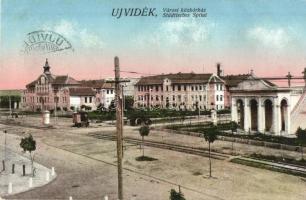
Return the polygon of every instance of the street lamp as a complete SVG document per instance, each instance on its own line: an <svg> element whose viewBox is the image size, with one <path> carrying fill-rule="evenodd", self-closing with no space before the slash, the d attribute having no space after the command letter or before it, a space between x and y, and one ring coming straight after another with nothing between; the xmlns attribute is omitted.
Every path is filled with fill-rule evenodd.
<svg viewBox="0 0 306 200"><path fill-rule="evenodd" d="M6 145L7 141L6 138L7 132L8 131L4 130L4 138L5 136L4 141L4 158L2 161L3 168L2 166L3 170L4 172L5 170L5 163L7 155L6 149Z"/></svg>
<svg viewBox="0 0 306 200"><path fill-rule="evenodd" d="M54 115L55 113L55 121L57 124L57 106L59 99L58 94L57 96L57 92L54 98L55 104Z"/></svg>
<svg viewBox="0 0 306 200"><path fill-rule="evenodd" d="M149 108L151 111L151 95L152 89L150 87L149 92Z"/></svg>

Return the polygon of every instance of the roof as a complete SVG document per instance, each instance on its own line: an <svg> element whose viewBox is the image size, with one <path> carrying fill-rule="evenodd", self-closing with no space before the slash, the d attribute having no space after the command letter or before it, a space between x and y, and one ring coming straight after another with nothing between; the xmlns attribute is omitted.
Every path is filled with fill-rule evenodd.
<svg viewBox="0 0 306 200"><path fill-rule="evenodd" d="M102 89L102 88L105 89L110 89L115 88L115 87L114 83L107 82L105 79L100 79L98 80L84 80L80 81L81 85L85 87L97 88Z"/></svg>
<svg viewBox="0 0 306 200"><path fill-rule="evenodd" d="M89 87L77 87L75 88L69 88L70 97L71 96L95 96L95 90Z"/></svg>
<svg viewBox="0 0 306 200"><path fill-rule="evenodd" d="M262 80L263 81L268 85L272 87L276 86L275 84L271 82L266 79L258 78L250 74L240 74L238 75L229 75L221 77L225 82L227 86L231 87L235 87L241 82L248 79Z"/></svg>
<svg viewBox="0 0 306 200"><path fill-rule="evenodd" d="M52 84L58 84L63 85L61 84L75 85L79 85L80 83L73 78L68 76L68 75L64 76L56 76Z"/></svg>
<svg viewBox="0 0 306 200"><path fill-rule="evenodd" d="M176 74L165 74L152 76L142 77L140 79L136 84L137 85L152 85L163 84L164 79L169 79L174 84L184 84L203 83L207 83L212 76L214 74L205 74L185 73L178 73Z"/></svg>
<svg viewBox="0 0 306 200"><path fill-rule="evenodd" d="M249 77L250 77L250 74L241 74L237 75L232 75L222 76L221 78L225 81L226 85L230 87L234 87L238 85L241 82L245 80Z"/></svg>
<svg viewBox="0 0 306 200"><path fill-rule="evenodd" d="M67 75L62 75L58 76L50 74L43 74L48 80L48 81L52 83L52 85L79 85L80 83L73 78ZM40 77L30 83L25 86L28 87L35 86L35 84L40 80L38 79L42 76L38 76Z"/></svg>

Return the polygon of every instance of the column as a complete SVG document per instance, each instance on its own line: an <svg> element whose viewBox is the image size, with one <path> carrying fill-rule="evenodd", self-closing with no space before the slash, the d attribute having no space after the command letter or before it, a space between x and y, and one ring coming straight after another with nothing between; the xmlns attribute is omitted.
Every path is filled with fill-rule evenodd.
<svg viewBox="0 0 306 200"><path fill-rule="evenodd" d="M287 124L286 129L286 133L289 134L293 133L291 130L291 114L290 109L291 111L290 104L288 104L287 107L287 121L286 126Z"/></svg>
<svg viewBox="0 0 306 200"><path fill-rule="evenodd" d="M258 130L260 133L264 133L265 127L265 120L264 111L264 107L263 103L262 98L259 97L258 100L258 120L257 118L258 124Z"/></svg>
<svg viewBox="0 0 306 200"><path fill-rule="evenodd" d="M232 97L231 102L231 117L232 121L238 122L238 113L237 109L236 98Z"/></svg>
<svg viewBox="0 0 306 200"><path fill-rule="evenodd" d="M273 104L273 130L274 134L275 134L279 135L280 133L280 120L281 122L280 117L281 117L279 113L280 107L277 101L279 99L275 98L274 97Z"/></svg>
<svg viewBox="0 0 306 200"><path fill-rule="evenodd" d="M248 98L245 98L244 101L244 129L247 133L250 129L250 103Z"/></svg>

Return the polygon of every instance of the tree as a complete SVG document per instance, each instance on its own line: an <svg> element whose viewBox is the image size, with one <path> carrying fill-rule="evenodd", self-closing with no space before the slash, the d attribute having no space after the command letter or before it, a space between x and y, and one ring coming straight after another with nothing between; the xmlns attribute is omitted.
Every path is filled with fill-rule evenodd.
<svg viewBox="0 0 306 200"><path fill-rule="evenodd" d="M299 144L300 144L302 159L302 160L304 159L303 154L303 146L306 145L306 129L301 129L303 128L299 127L296 132L297 139Z"/></svg>
<svg viewBox="0 0 306 200"><path fill-rule="evenodd" d="M115 100L112 100L108 108L110 110L115 110L116 108Z"/></svg>
<svg viewBox="0 0 306 200"><path fill-rule="evenodd" d="M143 158L144 156L144 136L148 136L150 131L150 129L148 125L143 125L145 126L140 127L139 132L142 138L142 142L143 154Z"/></svg>
<svg viewBox="0 0 306 200"><path fill-rule="evenodd" d="M97 110L101 112L106 109L105 108L105 107L103 103L99 103L97 107Z"/></svg>
<svg viewBox="0 0 306 200"><path fill-rule="evenodd" d="M208 142L209 146L209 177L213 177L211 175L211 147L210 147L212 142L213 143L217 138L218 130L216 126L212 126L212 127L205 130L203 134L204 134L204 137L207 142Z"/></svg>
<svg viewBox="0 0 306 200"><path fill-rule="evenodd" d="M124 104L125 108L123 109L129 110L133 109L134 103L134 97L132 96L125 96L124 99Z"/></svg>
<svg viewBox="0 0 306 200"><path fill-rule="evenodd" d="M34 154L31 153L36 150L36 142L33 138L31 134L28 135L30 136L21 139L20 146L23 150L25 153L27 150L30 154L32 176L34 177L35 174L34 169Z"/></svg>
<svg viewBox="0 0 306 200"><path fill-rule="evenodd" d="M177 192L173 189L171 189L170 194L170 198L168 199L173 200L186 200L184 197L184 195L181 191Z"/></svg>
<svg viewBox="0 0 306 200"><path fill-rule="evenodd" d="M232 121L230 123L230 127L232 135L234 135L234 132L237 132L237 130L239 126L237 123L238 122ZM234 149L234 142L232 139L232 153Z"/></svg>

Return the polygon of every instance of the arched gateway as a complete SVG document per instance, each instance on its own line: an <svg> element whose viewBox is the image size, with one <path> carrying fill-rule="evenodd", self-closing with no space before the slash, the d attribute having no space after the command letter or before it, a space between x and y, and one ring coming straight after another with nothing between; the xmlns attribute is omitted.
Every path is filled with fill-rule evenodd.
<svg viewBox="0 0 306 200"><path fill-rule="evenodd" d="M254 132L267 133L279 135L290 134L295 134L290 128L291 122L291 112L293 112L293 108L290 104L290 101L294 101L295 105L301 97L304 89L298 88L281 88L268 81L254 77L253 75L250 75L234 85L229 88L231 95L231 110L232 120L237 122L241 128L247 132Z"/></svg>

